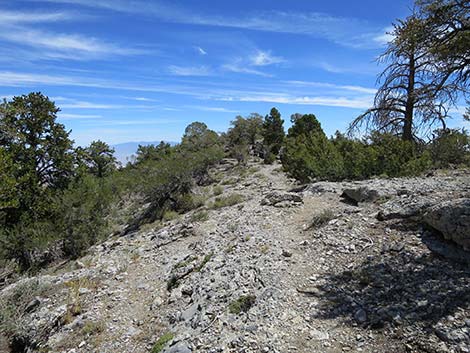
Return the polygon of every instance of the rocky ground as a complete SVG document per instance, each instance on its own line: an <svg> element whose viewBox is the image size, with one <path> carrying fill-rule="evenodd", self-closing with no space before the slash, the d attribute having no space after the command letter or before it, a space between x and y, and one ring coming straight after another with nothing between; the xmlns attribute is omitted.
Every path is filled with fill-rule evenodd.
<svg viewBox="0 0 470 353"><path fill-rule="evenodd" d="M317 183L301 187L285 176L277 165L267 166L252 162L242 174L228 162L219 167L221 196L214 195L215 185L200 191L212 195L204 207L154 229L150 225L137 232L114 238L91 249L88 255L78 261L63 263L37 276L23 279L4 287L0 293L1 311L10 310L9 334L16 333L13 351L70 352L280 352L470 352L470 270L467 253L459 246L426 227L441 203L470 198L470 173L464 171L440 172L428 177L400 179L377 179L361 182ZM454 231L462 236L468 216L463 210L451 215L458 226ZM0 336L0 350L9 351L5 337Z"/></svg>

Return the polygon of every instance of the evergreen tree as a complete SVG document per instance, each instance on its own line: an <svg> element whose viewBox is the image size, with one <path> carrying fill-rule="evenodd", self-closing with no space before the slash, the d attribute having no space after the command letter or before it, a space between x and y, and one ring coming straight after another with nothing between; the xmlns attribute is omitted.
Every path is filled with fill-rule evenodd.
<svg viewBox="0 0 470 353"><path fill-rule="evenodd" d="M268 152L278 156L284 140L285 134L283 126L284 120L281 119L281 115L276 108L272 108L269 115L266 115L263 124L263 135L265 148Z"/></svg>

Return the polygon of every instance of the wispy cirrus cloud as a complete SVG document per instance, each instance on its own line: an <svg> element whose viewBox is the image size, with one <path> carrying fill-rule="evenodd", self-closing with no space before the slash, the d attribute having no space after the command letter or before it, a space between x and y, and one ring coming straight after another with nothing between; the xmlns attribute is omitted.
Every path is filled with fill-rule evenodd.
<svg viewBox="0 0 470 353"><path fill-rule="evenodd" d="M270 51L266 51L258 50L254 55L250 57L250 60L253 66L266 66L280 63L285 62L285 59L281 58L282 57L273 56Z"/></svg>
<svg viewBox="0 0 470 353"><path fill-rule="evenodd" d="M29 55L30 59L52 59L56 60L60 59L79 60L95 59L120 55L132 55L143 54L144 51L132 48L125 47L96 38L79 34L61 33L39 29L37 28L37 24L46 24L55 22L85 20L87 15L79 15L75 12L34 12L12 11L0 10L0 41L6 43L10 43L9 51L18 52L20 56ZM16 56L10 52L9 57Z"/></svg>
<svg viewBox="0 0 470 353"><path fill-rule="evenodd" d="M206 50L198 46L195 46L194 48L197 52L199 54L204 56L208 54Z"/></svg>
<svg viewBox="0 0 470 353"><path fill-rule="evenodd" d="M87 119L99 119L103 117L101 115L91 114L79 114L63 113L61 111L58 115L59 118L64 120L68 120Z"/></svg>
<svg viewBox="0 0 470 353"><path fill-rule="evenodd" d="M49 51L48 57L62 57L72 59L84 58L113 55L132 55L141 53L143 52L133 49L123 48L97 39L74 34L72 35L22 28L14 28L6 29L0 31L0 39L18 44L22 46L29 46L35 48L41 48Z"/></svg>
<svg viewBox="0 0 470 353"><path fill-rule="evenodd" d="M239 113L239 110L235 110L222 107L218 107L202 106L189 106L188 108L204 111L211 112L230 113Z"/></svg>
<svg viewBox="0 0 470 353"><path fill-rule="evenodd" d="M210 68L206 66L180 66L172 65L168 67L168 71L172 74L178 76L210 76L212 73Z"/></svg>
<svg viewBox="0 0 470 353"><path fill-rule="evenodd" d="M63 3L104 9L114 11L129 13L135 13L155 17L167 22L242 29L269 32L305 35L325 39L340 45L353 48L375 48L383 46L383 41L378 39L383 32L381 28L361 19L335 16L324 13L316 12L304 13L288 11L259 11L255 13L237 16L221 15L209 15L191 11L184 7L161 1L146 2L139 0L134 1L116 0L40 0L55 3Z"/></svg>
<svg viewBox="0 0 470 353"><path fill-rule="evenodd" d="M247 90L242 87L236 88L227 88L222 85L214 86L202 83L189 84L185 83L180 85L172 84L133 83L110 80L99 80L90 78L33 74L9 72L0 72L0 86L19 87L28 87L37 85L46 86L58 86L89 87L128 91L153 92L163 92L178 95L191 96L198 99L209 101L253 102L264 102L284 104L307 105L313 105L362 109L369 108L372 104L374 89L350 85L339 85L330 83L293 81L276 81ZM69 109L152 109L157 107L144 105L122 105L94 103L79 101L65 101L60 106Z"/></svg>
<svg viewBox="0 0 470 353"><path fill-rule="evenodd" d="M375 42L383 46L387 45L390 42L395 38L392 32L393 32L394 28L390 26L388 27L386 27L382 32L382 33L377 34L373 39Z"/></svg>
<svg viewBox="0 0 470 353"><path fill-rule="evenodd" d="M241 62L241 60L240 60L230 64L226 64L222 65L222 69L228 71L236 73L240 73L254 75L266 77L272 77L272 75L252 68L248 67Z"/></svg>
<svg viewBox="0 0 470 353"><path fill-rule="evenodd" d="M291 85L302 86L307 86L323 88L327 88L343 90L361 93L371 94L375 94L378 90L374 88L369 88L360 86L350 85L341 85L329 83L309 81L298 81L292 80L290 81L286 81L284 82Z"/></svg>
<svg viewBox="0 0 470 353"><path fill-rule="evenodd" d="M8 24L23 24L55 22L73 19L77 15L69 12L31 12L9 11L0 9L0 23L4 26Z"/></svg>
<svg viewBox="0 0 470 353"><path fill-rule="evenodd" d="M358 98L334 97L325 97L319 96L315 97L307 96L297 96L278 94L280 95L264 95L244 96L226 97L219 99L224 101L255 102L263 102L280 104L301 105L326 106L333 107L338 107L358 109L368 109L371 105L373 101L369 98Z"/></svg>

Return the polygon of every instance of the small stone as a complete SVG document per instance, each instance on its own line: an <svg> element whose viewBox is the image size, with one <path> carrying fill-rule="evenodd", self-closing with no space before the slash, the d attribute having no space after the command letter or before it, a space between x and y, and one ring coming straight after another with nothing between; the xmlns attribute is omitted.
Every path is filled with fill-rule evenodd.
<svg viewBox="0 0 470 353"><path fill-rule="evenodd" d="M312 329L310 332L310 336L312 339L321 341L330 339L329 338L329 334L328 332L324 332L316 329Z"/></svg>
<svg viewBox="0 0 470 353"><path fill-rule="evenodd" d="M287 257L292 257L292 253L286 250L283 250L282 252L282 256Z"/></svg>
<svg viewBox="0 0 470 353"><path fill-rule="evenodd" d="M40 299L37 297L34 298L34 299L29 302L24 311L28 313L34 311L41 303Z"/></svg>
<svg viewBox="0 0 470 353"><path fill-rule="evenodd" d="M364 309L359 309L355 312L354 317L354 318L358 323L362 324L366 322L367 320L367 314Z"/></svg>

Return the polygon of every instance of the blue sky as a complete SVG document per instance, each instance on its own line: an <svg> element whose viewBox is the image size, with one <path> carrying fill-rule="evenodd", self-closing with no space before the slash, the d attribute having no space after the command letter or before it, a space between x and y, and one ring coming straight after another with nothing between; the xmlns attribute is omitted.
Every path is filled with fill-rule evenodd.
<svg viewBox="0 0 470 353"><path fill-rule="evenodd" d="M274 106L279 109L287 125L292 113L313 113L318 117L327 133L345 129L351 120L370 106L376 88L376 76L381 68L373 61L382 51L392 22L409 14L412 0L304 1L245 0L237 1L181 0L177 1L105 0L0 0L0 96L7 98L32 91L40 91L52 98L62 110L58 119L70 130L77 144L86 144L95 139L101 139L111 144L133 141L179 140L186 126L193 121L203 121L215 131L225 131L234 117L255 112L265 115ZM458 116L453 125L463 125Z"/></svg>

